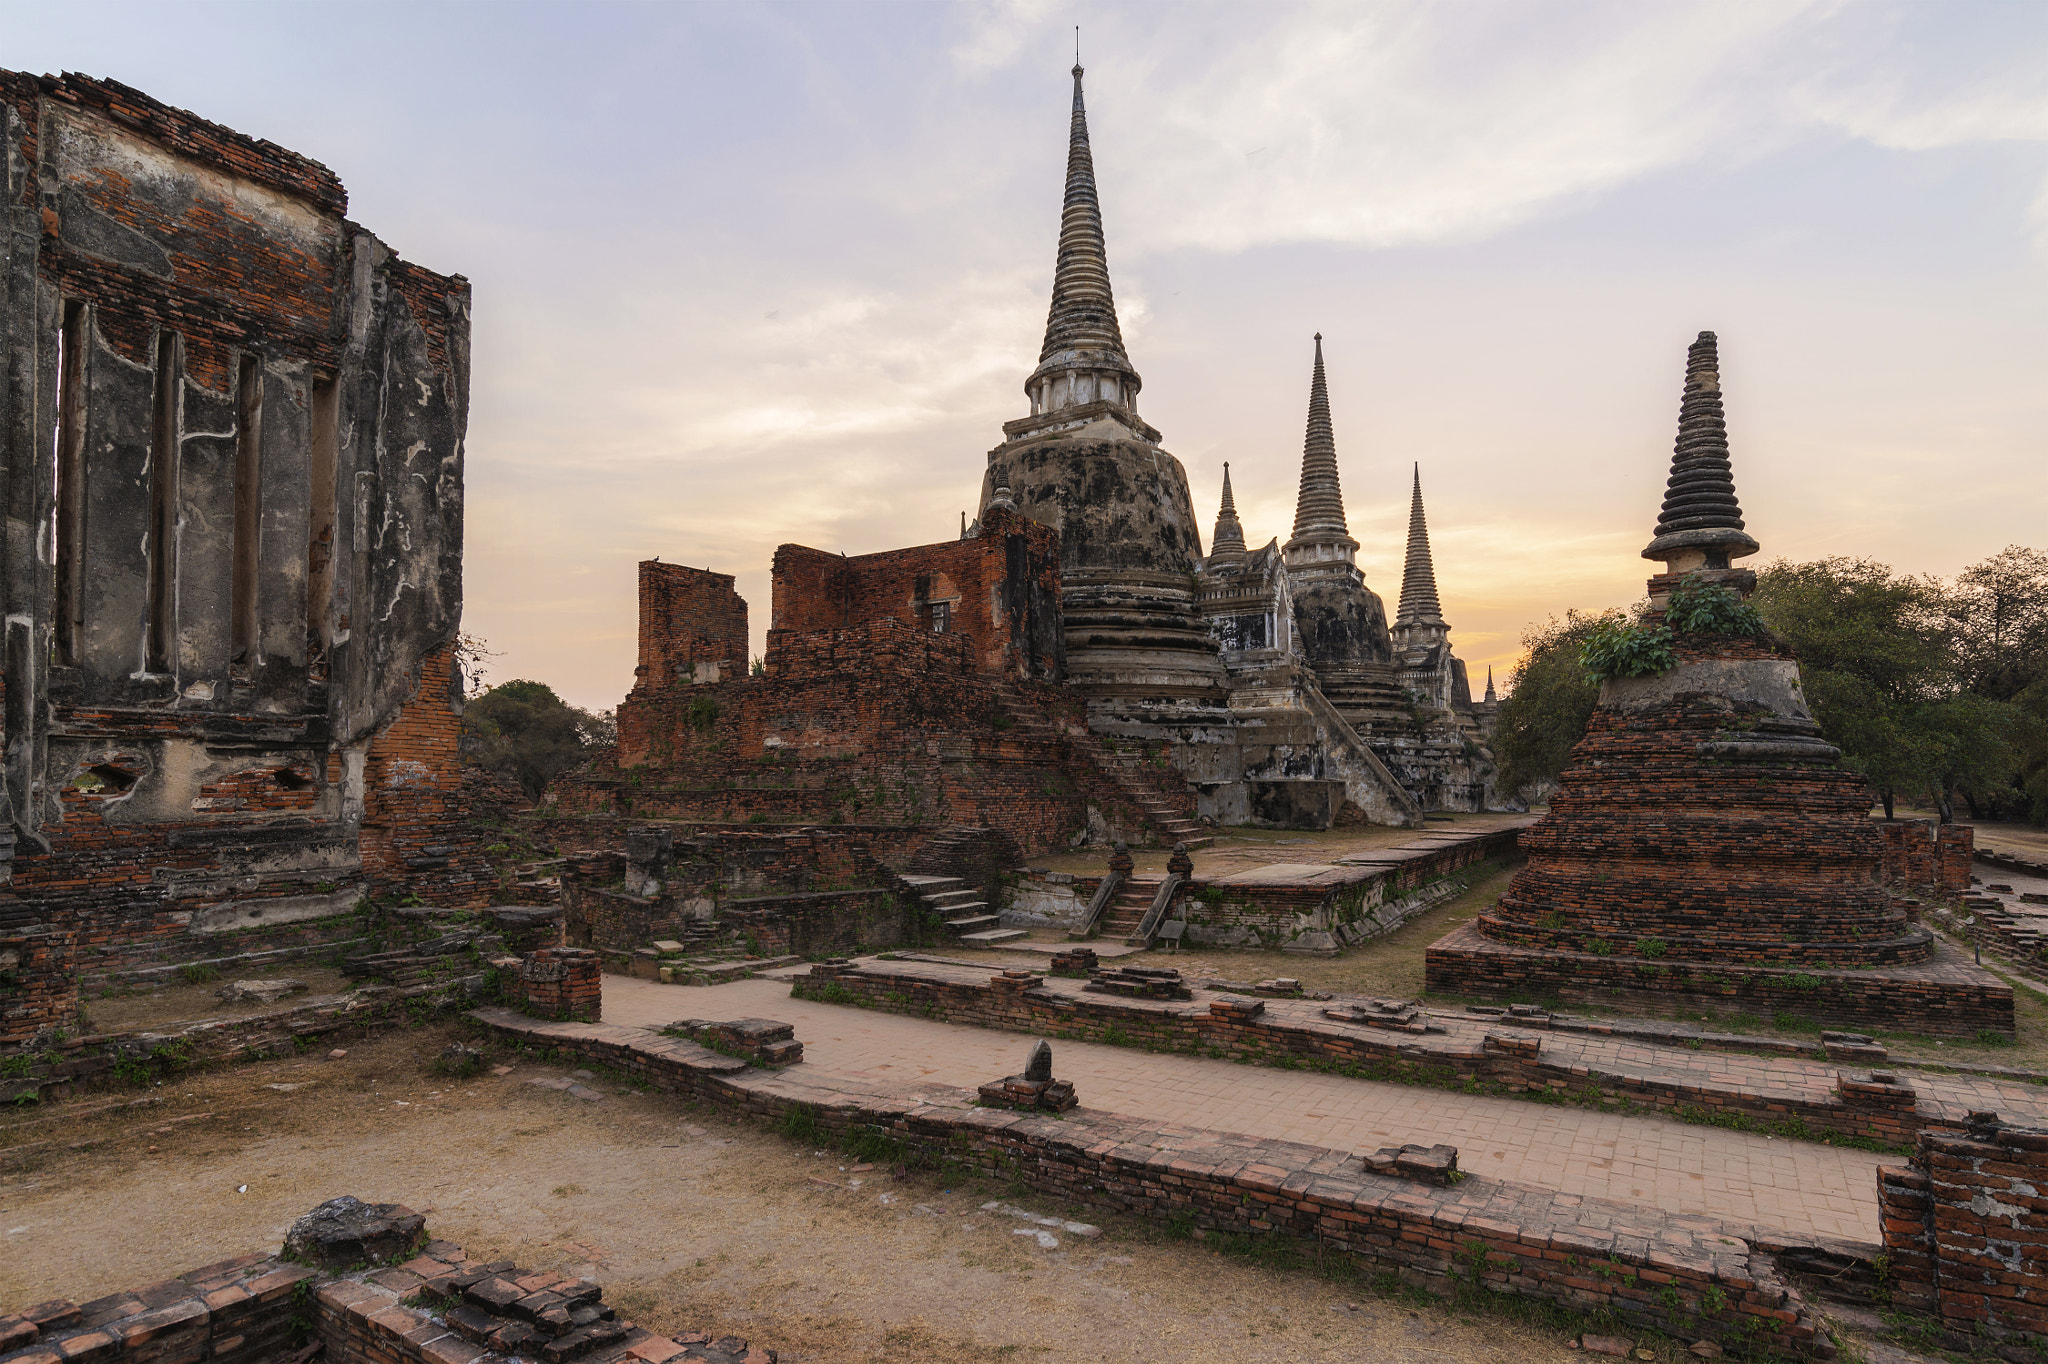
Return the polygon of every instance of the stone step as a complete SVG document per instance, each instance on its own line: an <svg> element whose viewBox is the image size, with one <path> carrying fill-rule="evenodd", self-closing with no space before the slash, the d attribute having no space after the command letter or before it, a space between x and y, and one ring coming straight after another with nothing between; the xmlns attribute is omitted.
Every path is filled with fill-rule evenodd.
<svg viewBox="0 0 2048 1364"><path fill-rule="evenodd" d="M985 911L987 907L987 902L978 899L933 906L934 908L948 915L954 915Z"/></svg>
<svg viewBox="0 0 2048 1364"><path fill-rule="evenodd" d="M957 889L926 893L920 897L927 903L942 907L950 907L975 900L979 893L977 889L969 887Z"/></svg>
<svg viewBox="0 0 2048 1364"><path fill-rule="evenodd" d="M1000 925L1000 915L987 914L946 920L946 926L959 935L991 928Z"/></svg>
<svg viewBox="0 0 2048 1364"><path fill-rule="evenodd" d="M960 939L962 943L987 947L1029 936L1027 930L1018 929L998 929L962 935Z"/></svg>
<svg viewBox="0 0 2048 1364"><path fill-rule="evenodd" d="M959 877L916 874L905 874L900 879L923 894L966 886L965 880Z"/></svg>

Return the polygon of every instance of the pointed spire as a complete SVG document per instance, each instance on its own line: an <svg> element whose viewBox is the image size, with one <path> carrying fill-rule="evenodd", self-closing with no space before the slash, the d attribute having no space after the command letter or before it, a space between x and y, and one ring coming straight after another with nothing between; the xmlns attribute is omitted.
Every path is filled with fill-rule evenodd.
<svg viewBox="0 0 2048 1364"><path fill-rule="evenodd" d="M1024 386L1032 401L1032 418L1041 418L1075 407L1104 402L1128 415L1127 424L1136 424L1136 394L1143 385L1124 349L1107 264L1105 243L1082 92L1083 68L1077 63L1072 70L1074 86L1066 185L1051 302L1039 364Z"/></svg>
<svg viewBox="0 0 2048 1364"><path fill-rule="evenodd" d="M1101 351L1127 365L1107 267L1105 243L1083 99L1081 65L1072 68L1074 87L1066 184L1052 301L1040 359L1042 364L1065 351Z"/></svg>
<svg viewBox="0 0 2048 1364"><path fill-rule="evenodd" d="M1488 665L1487 680L1483 700L1485 704L1497 704L1497 698L1491 665Z"/></svg>
<svg viewBox="0 0 2048 1364"><path fill-rule="evenodd" d="M1241 561L1248 553L1241 524L1235 509L1228 462L1225 462L1221 503L1213 537L1209 559L1212 564L1223 559Z"/></svg>
<svg viewBox="0 0 2048 1364"><path fill-rule="evenodd" d="M1287 548L1291 550L1311 544L1333 544L1344 548L1343 558L1350 559L1358 545L1349 537L1340 485L1320 333L1317 332L1308 417L1294 529Z"/></svg>
<svg viewBox="0 0 2048 1364"><path fill-rule="evenodd" d="M1415 467L1402 590L1395 624L1440 624L1442 619L1420 486L1418 461Z"/></svg>
<svg viewBox="0 0 2048 1364"><path fill-rule="evenodd" d="M1674 572L1696 567L1727 568L1729 559L1758 552L1758 543L1746 533L1733 482L1721 395L1716 334L1703 330L1690 347L1678 433L1665 497L1651 544L1642 552L1645 558L1666 560Z"/></svg>

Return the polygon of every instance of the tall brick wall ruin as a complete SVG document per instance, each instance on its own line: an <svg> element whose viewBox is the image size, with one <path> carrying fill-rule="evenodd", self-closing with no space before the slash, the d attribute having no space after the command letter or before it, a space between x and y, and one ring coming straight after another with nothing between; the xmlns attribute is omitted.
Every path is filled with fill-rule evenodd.
<svg viewBox="0 0 2048 1364"><path fill-rule="evenodd" d="M1020 679L1054 680L1062 673L1064 656L1059 613L1059 537L1052 529L1010 511L990 510L975 537L849 558L797 545L782 545L775 554L772 630L788 637L847 629L887 619L927 632L957 635L967 640L974 671Z"/></svg>
<svg viewBox="0 0 2048 1364"><path fill-rule="evenodd" d="M661 687L677 682L713 682L746 674L749 644L747 603L733 590L734 576L654 561L639 564L639 648L635 686Z"/></svg>
<svg viewBox="0 0 2048 1364"><path fill-rule="evenodd" d="M1062 702L1047 685L1062 668L1057 532L997 508L972 539L850 558L787 545L776 554L773 619L761 675L703 664L744 635L745 603L732 593L730 576L650 562L641 566L641 662L633 689L619 708L616 754L552 788L550 812L699 822L926 825L962 824L999 828L1026 850L1056 846L1084 827L1090 786L1110 786L1054 713Z"/></svg>
<svg viewBox="0 0 2048 1364"><path fill-rule="evenodd" d="M0 320L12 364L0 376L0 596L6 604L0 840L0 933L43 928L75 935L74 969L103 973L155 952L214 957L224 930L339 919L365 891L399 886L430 899L464 900L436 855L456 762L448 655L461 619L462 448L468 401L468 282L411 265L346 217L346 191L328 167L101 79L0 72L0 233L7 237ZM374 827L408 826L366 854L357 829L367 814ZM23 1034L0 1001L0 1045Z"/></svg>

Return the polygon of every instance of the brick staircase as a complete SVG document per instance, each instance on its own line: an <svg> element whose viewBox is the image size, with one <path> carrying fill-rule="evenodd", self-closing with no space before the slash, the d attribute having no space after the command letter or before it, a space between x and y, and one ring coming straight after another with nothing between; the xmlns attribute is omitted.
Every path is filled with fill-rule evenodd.
<svg viewBox="0 0 2048 1364"><path fill-rule="evenodd" d="M1193 794L1176 772L1148 769L1140 758L1112 751L1100 737L1081 728L1057 723L1012 682L998 680L991 689L1010 718L1019 737L1066 744L1076 758L1090 765L1139 816L1143 827L1151 831L1154 841L1167 846L1181 842L1191 849L1210 846L1214 840L1192 816Z"/></svg>
<svg viewBox="0 0 2048 1364"><path fill-rule="evenodd" d="M900 877L925 903L943 916L947 927L963 945L987 947L1027 936L1026 930L1001 928L999 915L991 913L977 890L961 877L906 874Z"/></svg>
<svg viewBox="0 0 2048 1364"><path fill-rule="evenodd" d="M1104 909L1094 936L1119 941L1126 941L1132 938L1157 895L1162 882L1161 878L1148 879L1131 877L1121 883L1111 901Z"/></svg>

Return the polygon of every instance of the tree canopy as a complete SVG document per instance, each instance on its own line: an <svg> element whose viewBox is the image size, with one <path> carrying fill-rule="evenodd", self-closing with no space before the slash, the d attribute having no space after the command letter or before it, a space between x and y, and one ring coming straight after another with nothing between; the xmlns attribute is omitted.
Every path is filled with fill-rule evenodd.
<svg viewBox="0 0 2048 1364"><path fill-rule="evenodd" d="M609 713L595 714L567 705L544 683L516 679L496 686L467 701L463 717L465 747L470 760L517 782L529 797L538 801L551 779L585 762L601 748L615 742L615 728Z"/></svg>
<svg viewBox="0 0 2048 1364"><path fill-rule="evenodd" d="M1966 803L1973 817L2027 816L2048 821L2048 554L2014 545L1965 570L1952 582L1900 574L1876 561L1839 557L1807 563L1776 562L1761 570L1751 604L1763 625L1797 654L1808 704L1848 764L1866 776L1889 816L1898 798L1925 799L1949 819L1956 798ZM1631 612L1571 613L1530 630L1522 639L1527 655L1512 674L1493 741L1503 792L1521 792L1561 773L1597 702L1598 683L1587 675L1660 671L1653 646L1666 635L1631 623ZM1666 623L1696 628L1677 614Z"/></svg>
<svg viewBox="0 0 2048 1364"><path fill-rule="evenodd" d="M1598 700L1599 685L1588 676L1580 655L1590 639L1628 623L1625 613L1613 609L1595 614L1569 610L1562 622L1555 617L1523 634L1522 643L1527 653L1508 678L1510 691L1501 704L1491 744L1499 765L1498 790L1519 795L1555 778L1563 771L1572 748L1583 735Z"/></svg>
<svg viewBox="0 0 2048 1364"><path fill-rule="evenodd" d="M1952 588L1933 578L1898 575L1881 563L1837 557L1805 564L1773 563L1760 574L1754 601L1764 618L1797 653L1807 698L1829 739L1842 748L1846 762L1867 776L1889 816L1900 794L1926 798L1947 819L1958 793L1977 811L2002 812L2021 802L2016 784L2026 717L2018 708L1973 688L1973 652L1986 670L2000 668L1994 615L2013 616L2012 601L1995 602L1987 613L1980 598L1967 595L1971 570ZM1983 645L1970 644L1965 619L1974 619Z"/></svg>

